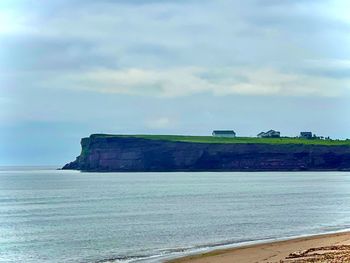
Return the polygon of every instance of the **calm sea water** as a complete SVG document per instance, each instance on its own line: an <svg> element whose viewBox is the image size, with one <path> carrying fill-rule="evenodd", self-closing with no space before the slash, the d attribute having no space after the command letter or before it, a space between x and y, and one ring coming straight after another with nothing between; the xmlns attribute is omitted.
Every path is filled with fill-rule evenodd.
<svg viewBox="0 0 350 263"><path fill-rule="evenodd" d="M350 173L331 172L255 173L82 173L74 171L34 170L10 170L2 169L0 173L0 262L112 262L159 261L170 256L176 256L226 245L235 245L247 242L337 231L350 228Z"/></svg>

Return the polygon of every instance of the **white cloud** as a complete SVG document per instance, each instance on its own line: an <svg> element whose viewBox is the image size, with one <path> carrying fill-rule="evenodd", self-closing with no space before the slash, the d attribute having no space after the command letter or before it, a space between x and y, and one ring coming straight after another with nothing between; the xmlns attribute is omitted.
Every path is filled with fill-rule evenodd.
<svg viewBox="0 0 350 263"><path fill-rule="evenodd" d="M328 68L341 69L345 69L350 70L350 60L348 59L309 59L311 60L306 60L306 62L307 66L314 67L325 68L330 69Z"/></svg>
<svg viewBox="0 0 350 263"><path fill-rule="evenodd" d="M332 97L347 94L350 83L350 78L334 78L325 76L290 73L283 72L270 68L218 68L214 69L195 67L183 67L185 68L162 69L147 69L135 68L120 70L113 70L103 69L67 75L58 75L54 78L47 79L40 85L62 88L91 91L101 93L137 95L145 96L166 97L173 97L188 96L203 93L209 93L214 95L221 96L232 94L251 95L307 96L328 96Z"/></svg>
<svg viewBox="0 0 350 263"><path fill-rule="evenodd" d="M148 128L157 129L161 129L168 128L173 124L169 117L160 117L159 118L153 119L146 121L146 125Z"/></svg>
<svg viewBox="0 0 350 263"><path fill-rule="evenodd" d="M33 27L32 23L34 19L33 16L29 15L19 14L11 10L1 10L0 8L0 36L3 35L9 34L34 33L40 33L37 28Z"/></svg>

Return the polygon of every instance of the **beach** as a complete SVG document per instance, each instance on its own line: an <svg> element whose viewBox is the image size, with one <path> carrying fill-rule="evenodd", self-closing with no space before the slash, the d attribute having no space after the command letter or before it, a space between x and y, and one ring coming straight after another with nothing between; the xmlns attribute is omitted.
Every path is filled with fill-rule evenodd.
<svg viewBox="0 0 350 263"><path fill-rule="evenodd" d="M230 263L234 262L245 263L258 263L262 262L267 263L284 263L328 262L329 263L350 262L350 232L344 232L340 233L318 235L298 238L282 241L251 245L228 249L217 250L206 253L194 255L168 261L168 263Z"/></svg>

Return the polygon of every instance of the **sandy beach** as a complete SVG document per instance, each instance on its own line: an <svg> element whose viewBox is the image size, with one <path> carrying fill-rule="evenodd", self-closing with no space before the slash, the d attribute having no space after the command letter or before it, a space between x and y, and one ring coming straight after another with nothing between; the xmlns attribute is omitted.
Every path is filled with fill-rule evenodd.
<svg viewBox="0 0 350 263"><path fill-rule="evenodd" d="M284 241L281 241L252 245L229 249L217 250L211 252L180 258L168 262L175 263L231 263L235 262L242 263L256 263L260 262L269 263L293 263L316 262L338 263L345 262L350 262L350 232L344 232L342 233L329 234L298 238Z"/></svg>

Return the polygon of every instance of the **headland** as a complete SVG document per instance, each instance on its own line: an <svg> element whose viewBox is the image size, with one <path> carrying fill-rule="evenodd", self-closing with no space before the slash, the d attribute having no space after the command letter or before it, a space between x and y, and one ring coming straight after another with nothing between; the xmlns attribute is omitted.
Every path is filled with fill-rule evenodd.
<svg viewBox="0 0 350 263"><path fill-rule="evenodd" d="M236 137L232 138L205 136L153 135L122 135L94 134L81 140L82 152L74 161L65 165L62 169L73 169L85 171L112 172L161 172L200 171L350 171L350 140L328 140L318 139L310 140L298 138L270 138Z"/></svg>

